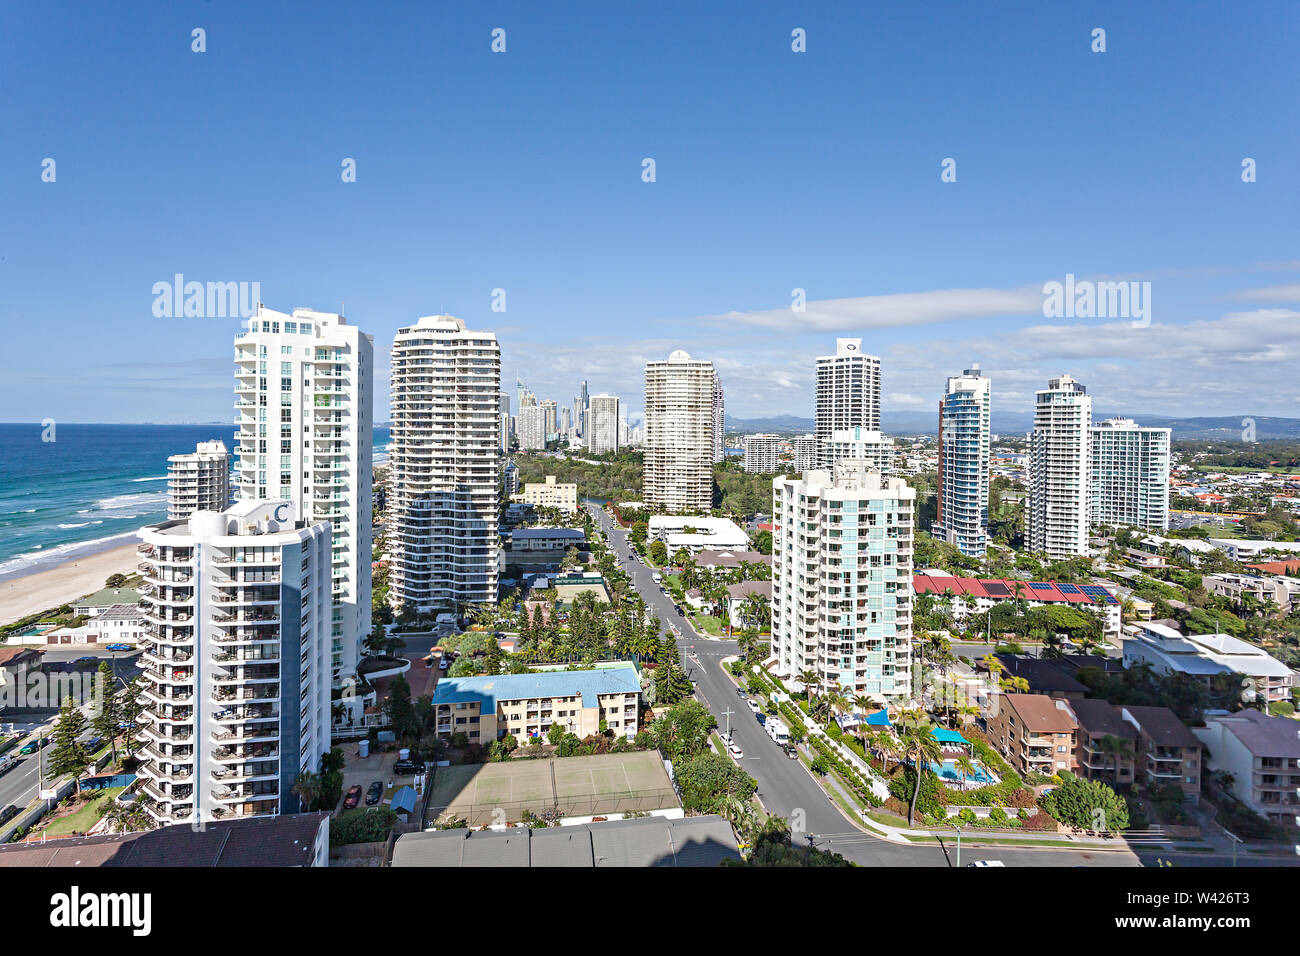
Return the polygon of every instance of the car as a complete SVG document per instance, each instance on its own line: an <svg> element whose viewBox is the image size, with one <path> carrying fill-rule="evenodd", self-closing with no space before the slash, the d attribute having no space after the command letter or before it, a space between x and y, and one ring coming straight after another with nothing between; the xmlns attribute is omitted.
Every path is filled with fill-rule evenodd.
<svg viewBox="0 0 1300 956"><path fill-rule="evenodd" d="M786 751L788 758L797 760L799 755L796 747L789 747Z"/></svg>
<svg viewBox="0 0 1300 956"><path fill-rule="evenodd" d="M383 783L379 781L375 781L370 785L365 798L366 806L373 806L378 804L384 793L384 787Z"/></svg>
<svg viewBox="0 0 1300 956"><path fill-rule="evenodd" d="M17 806L10 804L0 811L0 825L4 824L19 814L20 810Z"/></svg>
<svg viewBox="0 0 1300 956"><path fill-rule="evenodd" d="M757 714L761 712L761 708L758 702L751 698L746 698L746 704L753 713Z"/></svg>
<svg viewBox="0 0 1300 956"><path fill-rule="evenodd" d="M107 650L115 652L128 652L134 649L131 645L122 643L115 643L106 645Z"/></svg>
<svg viewBox="0 0 1300 956"><path fill-rule="evenodd" d="M967 864L967 867L1005 867L1005 862L998 860L979 860Z"/></svg>
<svg viewBox="0 0 1300 956"><path fill-rule="evenodd" d="M678 606L677 608L677 612L679 615L684 617L685 615L684 609L682 607Z"/></svg>
<svg viewBox="0 0 1300 956"><path fill-rule="evenodd" d="M744 755L743 751L737 744L730 744L727 749L731 756L737 760L743 759Z"/></svg>
<svg viewBox="0 0 1300 956"><path fill-rule="evenodd" d="M103 746L104 742L103 738L99 736L95 736L86 741L84 748L86 753L93 755Z"/></svg>
<svg viewBox="0 0 1300 956"><path fill-rule="evenodd" d="M38 740L33 740L27 744L18 751L18 755L27 755L35 753L40 749L45 747L49 742L49 737L43 737Z"/></svg>
<svg viewBox="0 0 1300 956"><path fill-rule="evenodd" d="M361 789L360 785L353 785L348 791L343 802L343 809L347 810L357 807L361 798Z"/></svg>
<svg viewBox="0 0 1300 956"><path fill-rule="evenodd" d="M411 775L416 773L416 767L415 763L409 760L398 760L393 767L393 772L398 775Z"/></svg>
<svg viewBox="0 0 1300 956"><path fill-rule="evenodd" d="M72 663L76 664L97 663L99 659L94 656L83 656L75 659Z"/></svg>
<svg viewBox="0 0 1300 956"><path fill-rule="evenodd" d="M739 699L744 700L748 699L743 689L737 688L736 693Z"/></svg>

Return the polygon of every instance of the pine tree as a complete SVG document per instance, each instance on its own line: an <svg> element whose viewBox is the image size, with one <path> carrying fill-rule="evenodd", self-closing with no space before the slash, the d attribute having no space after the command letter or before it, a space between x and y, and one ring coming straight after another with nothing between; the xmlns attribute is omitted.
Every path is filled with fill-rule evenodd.
<svg viewBox="0 0 1300 956"><path fill-rule="evenodd" d="M112 758L115 766L117 759L117 736L119 732L118 724L121 720L121 709L117 698L114 693L112 670L108 661L102 661L98 670L95 689L98 708L91 722L92 728L99 737L110 742L112 749Z"/></svg>
<svg viewBox="0 0 1300 956"><path fill-rule="evenodd" d="M52 780L64 775L79 777L84 773L89 762L84 746L78 739L87 727L85 718L70 695L65 700L52 734L53 745L47 765L47 779Z"/></svg>

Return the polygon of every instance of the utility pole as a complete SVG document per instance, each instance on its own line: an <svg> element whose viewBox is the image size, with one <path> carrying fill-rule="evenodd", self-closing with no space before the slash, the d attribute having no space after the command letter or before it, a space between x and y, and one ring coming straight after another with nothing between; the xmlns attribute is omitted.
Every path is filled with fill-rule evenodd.
<svg viewBox="0 0 1300 956"><path fill-rule="evenodd" d="M722 711L727 720L727 733L726 735L729 742L731 738L730 717L734 713L729 705L726 710Z"/></svg>
<svg viewBox="0 0 1300 956"><path fill-rule="evenodd" d="M956 832L957 836L956 857L956 864L957 868L961 868L961 837L962 831L960 827L956 825L950 824Z"/></svg>

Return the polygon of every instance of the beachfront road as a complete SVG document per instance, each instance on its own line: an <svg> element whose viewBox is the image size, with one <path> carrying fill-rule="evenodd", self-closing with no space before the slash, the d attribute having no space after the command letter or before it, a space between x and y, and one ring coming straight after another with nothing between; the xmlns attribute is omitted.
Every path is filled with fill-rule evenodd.
<svg viewBox="0 0 1300 956"><path fill-rule="evenodd" d="M709 708L724 732L728 726L745 755L740 765L757 780L760 797L768 811L791 820L797 813L806 825L800 838L866 866L957 866L955 840L916 846L891 843L855 827L839 810L798 760L791 760L766 733L743 701L723 668L722 659L739 653L735 642L698 636L687 619L679 615L671 597L661 592L648 569L633 556L626 534L604 511L588 503L619 560L648 606L665 624L673 623L682 631L679 641L684 663L697 686L696 697ZM965 843L961 852L961 866L982 859L997 859L1014 866L1140 866L1138 858L1128 850L1086 851L992 847L974 848Z"/></svg>

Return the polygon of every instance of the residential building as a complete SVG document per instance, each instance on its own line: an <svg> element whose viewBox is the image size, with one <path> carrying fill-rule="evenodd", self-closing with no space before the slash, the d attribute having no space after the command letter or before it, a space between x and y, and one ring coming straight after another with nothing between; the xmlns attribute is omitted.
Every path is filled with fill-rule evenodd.
<svg viewBox="0 0 1300 956"><path fill-rule="evenodd" d="M333 536L332 579L334 606L330 624L331 669L337 684L355 673L361 646L371 629L372 505L373 339L339 315L298 308L288 315L259 306L244 333L235 338L238 499L243 500L281 499L292 502L301 519L311 523L329 521Z"/></svg>
<svg viewBox="0 0 1300 956"><path fill-rule="evenodd" d="M799 473L822 467L822 441L814 434L793 437L790 442L794 458L794 470Z"/></svg>
<svg viewBox="0 0 1300 956"><path fill-rule="evenodd" d="M1227 634L1183 635L1169 626L1153 622L1142 622L1126 627L1128 635L1123 642L1123 659L1126 667L1144 663L1160 674L1180 673L1199 680L1209 686L1215 686L1218 675L1231 674L1241 683L1244 699L1248 700L1260 695L1269 703L1287 700L1291 695L1291 670L1261 648Z"/></svg>
<svg viewBox="0 0 1300 956"><path fill-rule="evenodd" d="M991 411L990 380L980 374L979 366L975 365L958 376L949 377L944 395L939 404L937 517L932 531L935 537L948 542L968 557L983 558L987 545L990 469L990 431Z"/></svg>
<svg viewBox="0 0 1300 956"><path fill-rule="evenodd" d="M1231 560L1244 563L1257 561L1268 552L1272 551L1284 554L1300 552L1300 542L1291 542L1256 539L1208 538L1207 543L1226 554Z"/></svg>
<svg viewBox="0 0 1300 956"><path fill-rule="evenodd" d="M1231 776L1231 792L1248 807L1276 824L1289 828L1300 828L1300 738L1295 721L1285 717L1271 717L1250 708L1233 713L1206 713L1204 726L1191 731L1206 749L1206 767L1215 773Z"/></svg>
<svg viewBox="0 0 1300 956"><path fill-rule="evenodd" d="M1092 402L1084 386L1066 374L1049 381L1047 389L1037 392L1033 433L1030 437L1029 498L1026 513L1026 547L1030 552L1044 553L1053 561L1087 554L1090 515L1089 500L1089 454Z"/></svg>
<svg viewBox="0 0 1300 956"><path fill-rule="evenodd" d="M935 601L947 607L955 620L959 622L973 614L981 614L1000 604L1012 603L1027 608L1050 606L1066 606L1089 611L1099 616L1103 623L1103 636L1109 641L1118 642L1122 635L1121 603L1108 587L1092 584L1079 585L1050 581L1029 582L1017 579L980 579L952 576L928 569L912 576L915 593L935 595Z"/></svg>
<svg viewBox="0 0 1300 956"><path fill-rule="evenodd" d="M525 483L522 499L524 503L535 507L555 508L567 514L576 514L578 506L577 483L557 483L555 475L547 475L542 483L533 482Z"/></svg>
<svg viewBox="0 0 1300 956"><path fill-rule="evenodd" d="M712 460L714 464L722 462L725 458L724 432L725 414L725 397L723 388L720 378L715 373L712 398Z"/></svg>
<svg viewBox="0 0 1300 956"><path fill-rule="evenodd" d="M584 414L584 424L583 435L586 440L588 451L593 454L617 454L620 449L620 424L622 413L619 396L603 394L590 395L588 406Z"/></svg>
<svg viewBox="0 0 1300 956"><path fill-rule="evenodd" d="M821 458L820 467L825 470L831 470L838 461L846 459L865 460L870 462L874 468L884 474L891 474L897 471L895 441L877 430L855 427L835 431L827 438L821 439Z"/></svg>
<svg viewBox="0 0 1300 956"><path fill-rule="evenodd" d="M198 443L194 453L173 455L168 458L168 520L179 520L198 510L224 510L231 502L231 489L230 474L231 458L224 441L214 440Z"/></svg>
<svg viewBox="0 0 1300 956"><path fill-rule="evenodd" d="M1185 801L1198 802L1201 783L1202 744L1189 728L1168 707L1122 705L1121 710L1123 718L1138 730L1137 747L1136 780L1148 787L1162 785L1176 785L1183 790Z"/></svg>
<svg viewBox="0 0 1300 956"><path fill-rule="evenodd" d="M446 739L458 733L465 733L469 742L487 745L510 734L521 742L545 737L554 722L581 738L600 733L602 719L616 737L634 738L639 725L640 676L631 662L618 663L582 671L552 670L482 677L442 678L435 688L432 701L437 736Z"/></svg>
<svg viewBox="0 0 1300 956"><path fill-rule="evenodd" d="M1099 423L1091 428L1090 489L1091 523L1096 524L1132 526L1149 530L1166 530L1169 525L1170 428L1139 427L1132 419L1112 418Z"/></svg>
<svg viewBox="0 0 1300 956"><path fill-rule="evenodd" d="M1202 586L1211 594L1228 598L1243 613L1263 612L1272 605L1272 612L1284 616L1300 607L1300 578L1280 576L1267 576L1224 573L1202 575Z"/></svg>
<svg viewBox="0 0 1300 956"><path fill-rule="evenodd" d="M727 585L728 599L728 620L733 628L740 629L757 624L756 620L749 619L746 612L748 599L755 595L770 609L772 586L770 580L748 580Z"/></svg>
<svg viewBox="0 0 1300 956"><path fill-rule="evenodd" d="M106 588L78 600L73 605L73 613L79 616L96 617L114 608L126 605L136 605L140 599L140 592L135 588L121 587L119 588Z"/></svg>
<svg viewBox="0 0 1300 956"><path fill-rule="evenodd" d="M712 470L714 447L713 431L714 371L712 362L692 359L685 350L676 350L664 361L647 362L645 373L645 438L643 490L645 501L674 512L707 511L713 506Z"/></svg>
<svg viewBox="0 0 1300 956"><path fill-rule="evenodd" d="M501 353L494 333L467 329L462 320L446 315L422 317L414 325L399 329L393 346L390 457L390 601L422 612L497 600L499 551L497 486L500 456L496 432Z"/></svg>
<svg viewBox="0 0 1300 956"><path fill-rule="evenodd" d="M745 453L742 462L745 472L753 474L775 474L780 468L780 458L781 448L784 442L781 437L774 434L763 433L746 436L741 441Z"/></svg>
<svg viewBox="0 0 1300 956"><path fill-rule="evenodd" d="M1052 775L1060 771L1073 771L1075 767L1077 724L1069 701L1057 700L1042 694L1012 694L1001 694L992 698L989 714L986 719L990 740L1020 774Z"/></svg>
<svg viewBox="0 0 1300 956"><path fill-rule="evenodd" d="M512 496L518 493L520 488L519 468L513 460L507 460L503 468L502 477L504 490L507 496Z"/></svg>
<svg viewBox="0 0 1300 956"><path fill-rule="evenodd" d="M744 550L749 542L747 533L730 519L707 516L655 515L648 519L647 541L663 541L667 547L670 558L680 549L685 549L693 555L706 550Z"/></svg>
<svg viewBox="0 0 1300 956"><path fill-rule="evenodd" d="M839 338L836 343L836 354L816 358L816 433L819 438L829 439L836 431L858 427L871 431L880 431L881 385L881 363L878 357L863 353L861 338Z"/></svg>
<svg viewBox="0 0 1300 956"><path fill-rule="evenodd" d="M547 445L547 410L543 405L535 404L520 409L516 420L517 424L519 448L526 451L545 450Z"/></svg>
<svg viewBox="0 0 1300 956"><path fill-rule="evenodd" d="M291 500L239 501L224 512L196 512L186 521L170 521L140 529L146 636L142 663L146 711L141 721L142 792L152 799L147 811L163 824L191 823L266 814L297 813L299 801L291 787L302 770L319 770L319 759L330 747L331 691L331 528L328 522L301 520Z"/></svg>
<svg viewBox="0 0 1300 956"><path fill-rule="evenodd" d="M816 674L820 691L841 687L848 696L864 694L886 701L909 697L912 653L912 567L915 491L899 478L881 476L868 462L848 459L838 462L832 471L817 469L798 477L778 477L773 480L772 652L779 675L796 679L807 670Z"/></svg>
<svg viewBox="0 0 1300 956"><path fill-rule="evenodd" d="M547 556L558 561L569 547L585 548L586 542L585 532L580 528L531 527L514 529L509 536L511 551L515 554L545 552Z"/></svg>
<svg viewBox="0 0 1300 956"><path fill-rule="evenodd" d="M1073 698L1068 701L1068 706L1076 721L1075 772L1088 779L1102 781L1114 786L1126 786L1134 783L1138 749L1138 727L1124 719L1122 709L1105 701L1087 698Z"/></svg>

